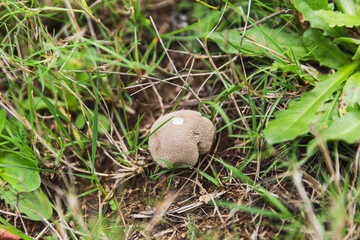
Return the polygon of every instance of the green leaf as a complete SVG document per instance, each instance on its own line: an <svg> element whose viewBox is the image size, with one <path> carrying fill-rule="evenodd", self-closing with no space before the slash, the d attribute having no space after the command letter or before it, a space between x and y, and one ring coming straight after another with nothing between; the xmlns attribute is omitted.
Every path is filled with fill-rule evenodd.
<svg viewBox="0 0 360 240"><path fill-rule="evenodd" d="M340 43L349 43L356 44L358 46L356 50L354 56L353 54L352 60L356 60L360 59L360 39L353 38L347 37L340 37L342 38L338 38L333 41L337 43L339 42Z"/></svg>
<svg viewBox="0 0 360 240"><path fill-rule="evenodd" d="M330 128L324 129L320 132L326 140L342 140L350 144L354 143L360 139L360 111L353 111L355 112L350 112L345 115L345 116L341 118L339 117L334 118L332 122L329 127Z"/></svg>
<svg viewBox="0 0 360 240"><path fill-rule="evenodd" d="M110 129L110 120L106 116L102 114L98 114L97 119L99 121L97 122L102 124L105 130L105 132L100 125L100 124L97 125L97 129L100 134L104 134L107 130L107 133ZM83 129L85 126L85 119L83 115L82 114L78 114L75 120L75 126L79 129Z"/></svg>
<svg viewBox="0 0 360 240"><path fill-rule="evenodd" d="M0 180L1 185L0 190L0 197L5 200L6 203L10 205L14 210L16 205L20 212L25 214L33 220L42 220L44 216L44 218L49 219L52 215L53 209L52 211L52 206L47 197L40 189L31 192L25 193L20 192L11 187L7 185L3 186L4 181L3 183L1 179Z"/></svg>
<svg viewBox="0 0 360 240"><path fill-rule="evenodd" d="M352 75L347 81L343 89L342 94L339 100L340 101L339 106L339 116L343 116L348 112L352 110L360 105L360 71L358 71Z"/></svg>
<svg viewBox="0 0 360 240"><path fill-rule="evenodd" d="M360 59L360 45L359 45L353 57L352 56L352 60L356 60Z"/></svg>
<svg viewBox="0 0 360 240"><path fill-rule="evenodd" d="M314 10L321 9L326 9L328 6L328 0L306 0L302 1L302 2L305 2L310 8ZM293 2L301 2L301 1L296 1L296 0Z"/></svg>
<svg viewBox="0 0 360 240"><path fill-rule="evenodd" d="M360 26L360 19L359 17L346 14L339 12L338 12L323 10L313 12L318 16L320 17L331 27L333 27L337 26L342 27L344 26L350 28Z"/></svg>
<svg viewBox="0 0 360 240"><path fill-rule="evenodd" d="M360 39L347 37L342 37L334 39L334 42L338 43L339 42L345 42L352 43L358 45L360 45Z"/></svg>
<svg viewBox="0 0 360 240"><path fill-rule="evenodd" d="M0 156L0 177L4 179L11 184L11 185L16 191L23 192L29 192L34 190L40 187L41 181L39 174L36 170L36 164L32 161L19 156L15 154L4 154Z"/></svg>
<svg viewBox="0 0 360 240"><path fill-rule="evenodd" d="M305 45L311 53L314 58L319 61L320 65L326 66L332 68L338 69L349 63L347 56L338 48L336 44L332 43L330 39L326 37L318 30L309 28L311 29L306 30L304 34L303 38Z"/></svg>
<svg viewBox="0 0 360 240"><path fill-rule="evenodd" d="M246 31L246 37L251 40L262 45L282 54L286 53L291 49L295 58L300 59L305 57L308 53L301 39L300 35L294 32L288 31L283 28L274 29L264 25L259 27L260 30L254 28ZM239 48L241 40L241 33L234 29L233 30L225 31L211 34L209 38L214 41L215 41L222 51L229 53L237 54L239 52ZM241 49L242 54L249 55L269 55L270 52L261 47L257 46L246 40L244 40L242 44Z"/></svg>
<svg viewBox="0 0 360 240"><path fill-rule="evenodd" d="M110 122L109 118L102 114L98 114L98 122L102 124L105 130L104 132L103 128L99 125L101 124L98 125L98 130L100 134L104 134L104 133L109 131L110 129Z"/></svg>
<svg viewBox="0 0 360 240"><path fill-rule="evenodd" d="M360 62L353 62L339 70L337 73L328 76L327 79L317 84L314 89L309 92L305 93L300 101L291 101L288 110L278 111L275 115L276 119L269 122L266 128L263 132L265 139L271 144L292 140L298 136L309 132L309 125L319 120L321 116L321 111L324 106L324 103L331 98L333 93L359 66Z"/></svg>
<svg viewBox="0 0 360 240"><path fill-rule="evenodd" d="M354 0L335 0L336 5L339 10L340 10L344 13L351 15L356 16L356 8Z"/></svg>
<svg viewBox="0 0 360 240"><path fill-rule="evenodd" d="M33 109L40 110L49 108L48 107L48 105L41 99L43 98L37 97L32 97L34 98L29 98L25 100L24 105L25 109L30 110L30 106L33 106ZM66 105L65 103L61 101L57 101L56 104L56 106L61 107L65 107ZM48 101L55 105L55 101L53 99L46 97ZM32 100L32 102L29 101Z"/></svg>
<svg viewBox="0 0 360 240"><path fill-rule="evenodd" d="M78 114L75 120L75 126L79 129L83 129L85 126L85 120L84 116L80 113L81 114Z"/></svg>
<svg viewBox="0 0 360 240"><path fill-rule="evenodd" d="M331 28L323 19L316 15L314 11L322 9L326 9L325 2L327 3L327 1L321 0L322 1L312 0L293 0L295 8L300 12L302 13L306 20L310 22L311 27L314 28L323 30L325 35L335 37L333 38L347 36L347 33L345 29L337 28Z"/></svg>

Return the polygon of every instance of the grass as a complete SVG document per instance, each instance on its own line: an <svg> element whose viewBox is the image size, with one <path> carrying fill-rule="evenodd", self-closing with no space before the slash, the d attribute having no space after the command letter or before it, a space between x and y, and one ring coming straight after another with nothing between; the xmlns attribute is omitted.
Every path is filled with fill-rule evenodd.
<svg viewBox="0 0 360 240"><path fill-rule="evenodd" d="M325 60L318 50L304 34L309 28L323 36L304 20L297 5L307 1L177 1L137 1L109 0L91 3L84 1L4 1L0 5L0 197L0 237L2 228L25 239L148 239L152 237L183 239L355 239L359 238L358 213L360 187L358 177L360 150L358 140L350 143L341 137L328 139L324 129L329 128L338 114L342 85L322 104L320 127L306 123L310 130L290 141L269 145L265 130L274 117L278 118L307 92L316 88L318 80L324 81L337 70L326 64L337 66L336 60ZM217 129L214 146L209 154L200 157L197 166L163 170L153 162L147 148L151 125L159 115L181 109L195 109L213 121ZM357 46L344 42L339 49L349 62ZM30 185L24 181L16 187L14 179L27 179L31 177L34 189L27 189ZM358 25L346 30L351 38L358 38ZM358 111L358 100L344 112ZM51 207L51 211L34 204L40 201ZM343 85L350 82L344 76ZM353 69L345 73L351 76ZM335 9L341 9L336 2Z"/></svg>

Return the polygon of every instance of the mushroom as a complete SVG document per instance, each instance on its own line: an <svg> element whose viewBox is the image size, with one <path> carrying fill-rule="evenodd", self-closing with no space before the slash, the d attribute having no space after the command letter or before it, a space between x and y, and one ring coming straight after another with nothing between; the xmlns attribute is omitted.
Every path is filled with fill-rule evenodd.
<svg viewBox="0 0 360 240"><path fill-rule="evenodd" d="M194 166L198 160L199 154L204 154L210 151L213 141L215 132L215 128L212 122L208 119L200 114L199 112L190 110L181 110L167 114L157 119L151 128L151 132L155 132L149 137L149 149L154 161L164 168L170 168L172 164L175 167L185 165Z"/></svg>

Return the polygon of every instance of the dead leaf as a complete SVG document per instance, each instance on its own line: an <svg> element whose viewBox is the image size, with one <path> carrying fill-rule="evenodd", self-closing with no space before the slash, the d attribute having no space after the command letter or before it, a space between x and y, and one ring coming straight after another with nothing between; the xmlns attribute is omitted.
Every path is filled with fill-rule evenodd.
<svg viewBox="0 0 360 240"><path fill-rule="evenodd" d="M20 240L21 238L9 232L2 228L6 228L4 226L0 226L0 239L3 240Z"/></svg>

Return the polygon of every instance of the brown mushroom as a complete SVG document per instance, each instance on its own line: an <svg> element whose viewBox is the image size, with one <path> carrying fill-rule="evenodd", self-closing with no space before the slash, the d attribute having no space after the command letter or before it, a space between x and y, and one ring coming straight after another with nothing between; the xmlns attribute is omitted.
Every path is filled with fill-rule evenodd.
<svg viewBox="0 0 360 240"><path fill-rule="evenodd" d="M215 132L215 128L212 122L208 119L200 114L199 112L190 110L181 110L167 114L157 119L151 128L151 132L155 132L149 137L149 149L154 160L161 166L165 168L170 168L172 164L174 167L178 166L187 165L194 166L198 160L199 154L204 154L210 151L213 141Z"/></svg>

